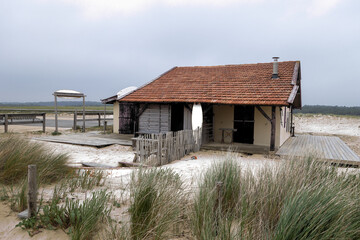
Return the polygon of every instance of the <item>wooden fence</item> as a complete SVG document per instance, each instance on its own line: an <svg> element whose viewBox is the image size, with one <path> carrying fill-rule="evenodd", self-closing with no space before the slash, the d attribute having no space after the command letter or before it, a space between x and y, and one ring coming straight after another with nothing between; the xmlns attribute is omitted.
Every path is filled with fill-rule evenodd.
<svg viewBox="0 0 360 240"><path fill-rule="evenodd" d="M44 113L31 113L27 114L0 114L0 125L4 125L4 133L8 132L8 125L20 125L27 124L42 123L43 127L43 132L45 132L46 120L46 114ZM37 118L37 117L41 117L42 118Z"/></svg>
<svg viewBox="0 0 360 240"><path fill-rule="evenodd" d="M195 130L184 130L176 132L169 132L157 134L143 134L136 138L132 138L135 142L135 152L136 156L133 162L137 162L149 165L155 166L159 166L167 164L175 160L181 159L184 156L192 152L196 152L200 150L201 145L202 141L202 130L203 129L199 128Z"/></svg>
<svg viewBox="0 0 360 240"><path fill-rule="evenodd" d="M106 115L103 115L107 112L103 112L97 111L98 112L92 111L93 112L86 111L85 114L85 116L98 116L95 118L91 118L85 119L85 123L87 121L97 121L100 128L102 121L104 124L105 125L107 120L108 121L113 120L112 118L106 118ZM73 124L73 130L76 130L77 128L77 122L82 122L83 120L82 118L78 118L78 116L82 116L82 111L76 112L78 111L74 111Z"/></svg>

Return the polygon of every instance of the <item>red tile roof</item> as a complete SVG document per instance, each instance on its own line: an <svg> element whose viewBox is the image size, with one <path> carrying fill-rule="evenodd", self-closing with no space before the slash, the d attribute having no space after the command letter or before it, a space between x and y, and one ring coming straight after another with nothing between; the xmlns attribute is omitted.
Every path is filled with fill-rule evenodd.
<svg viewBox="0 0 360 240"><path fill-rule="evenodd" d="M290 61L286 62L279 62L279 79L272 79L273 63L244 64L238 65L208 66L184 67L175 67L162 75L156 79L121 99L119 101L134 102L176 102L234 104L251 105L290 105L287 101L293 88L292 79L298 76L297 70L300 68L294 66L300 63L296 61Z"/></svg>

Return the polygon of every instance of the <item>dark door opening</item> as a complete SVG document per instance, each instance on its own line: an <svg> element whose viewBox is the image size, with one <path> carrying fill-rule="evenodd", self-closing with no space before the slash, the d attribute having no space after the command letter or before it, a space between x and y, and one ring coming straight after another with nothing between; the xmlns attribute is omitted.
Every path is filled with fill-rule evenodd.
<svg viewBox="0 0 360 240"><path fill-rule="evenodd" d="M171 107L171 131L178 131L183 130L184 118L184 105L182 104L172 104Z"/></svg>
<svg viewBox="0 0 360 240"><path fill-rule="evenodd" d="M234 112L234 128L238 131L234 132L233 139L234 142L243 143L253 144L254 138L254 106L249 106L235 105Z"/></svg>

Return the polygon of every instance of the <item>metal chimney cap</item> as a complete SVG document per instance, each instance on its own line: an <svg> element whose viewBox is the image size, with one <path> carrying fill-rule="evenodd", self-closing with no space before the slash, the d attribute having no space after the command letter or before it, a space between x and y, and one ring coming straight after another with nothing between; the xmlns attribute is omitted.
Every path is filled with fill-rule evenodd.
<svg viewBox="0 0 360 240"><path fill-rule="evenodd" d="M276 61L281 57L271 57L275 60L273 61Z"/></svg>

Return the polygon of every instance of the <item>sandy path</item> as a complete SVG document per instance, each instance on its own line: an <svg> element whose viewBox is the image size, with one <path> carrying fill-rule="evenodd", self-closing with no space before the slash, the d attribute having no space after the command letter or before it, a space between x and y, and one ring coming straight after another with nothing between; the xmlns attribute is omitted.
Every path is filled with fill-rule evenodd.
<svg viewBox="0 0 360 240"><path fill-rule="evenodd" d="M115 167L117 166L119 161L132 162L134 157L134 153L131 147L127 146L116 145L112 145L108 147L101 148L81 146L77 145L66 144L47 142L41 142L49 149L50 149L56 153L65 153L69 154L70 158L69 160L69 164L79 164L83 162L93 162L100 163L108 165Z"/></svg>

